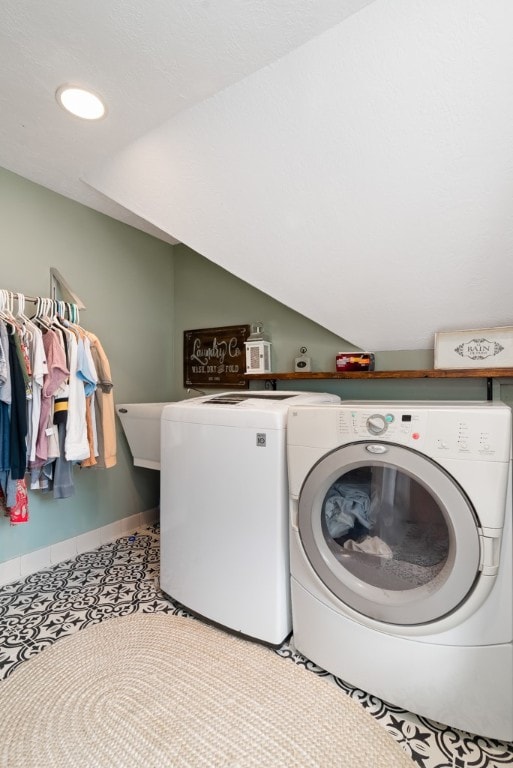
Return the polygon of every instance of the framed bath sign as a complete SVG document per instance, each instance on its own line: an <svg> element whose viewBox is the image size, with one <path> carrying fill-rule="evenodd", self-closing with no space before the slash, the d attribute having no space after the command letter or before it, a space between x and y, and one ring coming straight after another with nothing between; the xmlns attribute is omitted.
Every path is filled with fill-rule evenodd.
<svg viewBox="0 0 513 768"><path fill-rule="evenodd" d="M250 333L250 325L242 325L184 331L184 386L186 387L249 388L249 382L244 376L246 371L244 343Z"/></svg>
<svg viewBox="0 0 513 768"><path fill-rule="evenodd" d="M460 369L513 367L513 326L443 332L435 333L434 369Z"/></svg>

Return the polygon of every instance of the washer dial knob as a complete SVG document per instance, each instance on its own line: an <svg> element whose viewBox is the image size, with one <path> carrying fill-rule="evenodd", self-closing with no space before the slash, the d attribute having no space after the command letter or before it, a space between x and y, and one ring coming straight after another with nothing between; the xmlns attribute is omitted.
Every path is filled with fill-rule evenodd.
<svg viewBox="0 0 513 768"><path fill-rule="evenodd" d="M380 435L384 433L388 428L388 424L386 420L382 415L378 414L372 414L367 420L366 425L369 432L373 435Z"/></svg>

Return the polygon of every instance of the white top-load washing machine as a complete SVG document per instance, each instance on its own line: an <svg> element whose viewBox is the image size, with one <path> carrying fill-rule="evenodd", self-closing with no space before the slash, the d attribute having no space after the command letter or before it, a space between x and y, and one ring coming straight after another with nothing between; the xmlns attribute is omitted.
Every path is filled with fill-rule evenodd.
<svg viewBox="0 0 513 768"><path fill-rule="evenodd" d="M286 453L286 415L291 404L339 402L338 396L332 394L262 391L235 391L200 397L170 404L163 409L161 433L161 564L160 585L164 592L196 614L237 632L273 645L279 645L291 631L288 532L288 495Z"/></svg>
<svg viewBox="0 0 513 768"><path fill-rule="evenodd" d="M513 739L513 600L511 458L511 409L502 403L372 402L355 401L333 406L293 407L289 410L288 447L290 493L292 606L295 647L307 657L336 676L397 706L476 734L504 740Z"/></svg>

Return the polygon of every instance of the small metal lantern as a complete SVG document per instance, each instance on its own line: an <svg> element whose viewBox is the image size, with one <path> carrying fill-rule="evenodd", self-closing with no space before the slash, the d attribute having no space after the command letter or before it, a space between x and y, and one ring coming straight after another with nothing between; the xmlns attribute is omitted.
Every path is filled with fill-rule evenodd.
<svg viewBox="0 0 513 768"><path fill-rule="evenodd" d="M251 325L251 333L245 343L246 355L246 373L267 373L271 372L271 343L268 336L263 329L263 323L258 322Z"/></svg>

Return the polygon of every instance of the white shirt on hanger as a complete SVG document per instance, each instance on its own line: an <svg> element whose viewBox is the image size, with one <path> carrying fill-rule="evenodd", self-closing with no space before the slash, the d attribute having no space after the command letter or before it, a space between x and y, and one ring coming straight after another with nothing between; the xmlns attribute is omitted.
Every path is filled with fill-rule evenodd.
<svg viewBox="0 0 513 768"><path fill-rule="evenodd" d="M77 356L78 346L76 337L71 331L68 340L69 366L70 373L69 380L69 390L68 413L66 427L65 450L65 458L69 461L80 461L88 458L90 454L87 436L86 415L86 397L83 381L77 377Z"/></svg>
<svg viewBox="0 0 513 768"><path fill-rule="evenodd" d="M27 437L28 461L35 461L36 457L36 447L41 409L41 395L43 386L44 376L48 371L45 351L42 339L43 335L41 330L34 325L31 329L32 336L31 347L32 383L32 399L28 401L28 422L29 432Z"/></svg>

